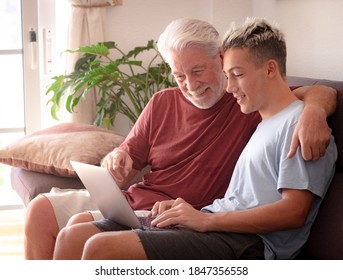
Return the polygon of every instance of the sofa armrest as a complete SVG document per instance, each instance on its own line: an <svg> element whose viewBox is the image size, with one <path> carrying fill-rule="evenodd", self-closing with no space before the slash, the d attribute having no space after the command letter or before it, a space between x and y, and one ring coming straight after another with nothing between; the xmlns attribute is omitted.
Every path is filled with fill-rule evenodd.
<svg viewBox="0 0 343 280"><path fill-rule="evenodd" d="M30 201L40 193L45 193L49 192L53 187L57 187L63 189L80 189L85 188L79 178L75 177L63 177L50 174L41 173L30 171L21 168L15 167L11 167L11 184L13 189L17 192L19 196L22 200L26 207Z"/></svg>
<svg viewBox="0 0 343 280"><path fill-rule="evenodd" d="M42 173L30 171L21 168L15 167L11 167L11 183L12 187L17 193L23 202L26 207L29 202L39 194L44 193L48 193L53 187L57 187L61 189L82 189L85 187L78 177L66 177L58 176L51 174ZM139 171L130 183L129 183L127 187L142 180L144 174L150 171L150 166L148 166L140 172Z"/></svg>

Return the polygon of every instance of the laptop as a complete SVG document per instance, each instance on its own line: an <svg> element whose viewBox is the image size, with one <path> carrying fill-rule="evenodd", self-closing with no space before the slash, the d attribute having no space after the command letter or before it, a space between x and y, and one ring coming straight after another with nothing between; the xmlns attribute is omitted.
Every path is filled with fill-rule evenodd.
<svg viewBox="0 0 343 280"><path fill-rule="evenodd" d="M149 224L152 218L151 219L144 217L137 217L135 213L129 204L126 198L108 170L102 167L75 161L69 161L87 190L89 191L91 197L97 205L102 214L105 218L110 219L122 225L132 228L145 228L150 227ZM147 222L147 224L143 224L143 222Z"/></svg>

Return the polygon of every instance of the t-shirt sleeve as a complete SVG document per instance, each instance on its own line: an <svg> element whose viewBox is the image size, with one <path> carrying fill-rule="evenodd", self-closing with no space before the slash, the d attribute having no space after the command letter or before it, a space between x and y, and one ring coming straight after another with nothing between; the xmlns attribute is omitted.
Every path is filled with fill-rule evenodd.
<svg viewBox="0 0 343 280"><path fill-rule="evenodd" d="M148 103L132 128L125 140L119 147L124 150L130 155L133 161L133 168L137 170L142 170L145 166L149 164L148 160L149 154L149 141L150 127L151 113L154 101L153 97Z"/></svg>

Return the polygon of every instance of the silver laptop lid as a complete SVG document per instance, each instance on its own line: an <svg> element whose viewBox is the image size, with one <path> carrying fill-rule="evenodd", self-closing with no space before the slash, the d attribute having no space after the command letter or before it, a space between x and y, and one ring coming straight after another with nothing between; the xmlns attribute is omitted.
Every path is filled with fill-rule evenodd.
<svg viewBox="0 0 343 280"><path fill-rule="evenodd" d="M102 167L79 162L73 161L69 161L87 190L89 191L92 200L94 200L102 214L105 218L110 219L120 224L133 228L141 228L141 225L138 219L121 190L116 183L109 171Z"/></svg>

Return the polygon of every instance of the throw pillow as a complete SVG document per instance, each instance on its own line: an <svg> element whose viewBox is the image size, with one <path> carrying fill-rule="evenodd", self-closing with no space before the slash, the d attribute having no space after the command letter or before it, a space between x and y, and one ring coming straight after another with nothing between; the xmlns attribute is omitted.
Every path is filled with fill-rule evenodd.
<svg viewBox="0 0 343 280"><path fill-rule="evenodd" d="M108 153L121 144L125 137L112 131L86 124L63 123L28 135L17 141L1 149L0 150L0 162L9 165L22 168L27 170L67 177L76 177L77 175L70 164L70 160L78 161L96 165L99 165L103 157Z"/></svg>

